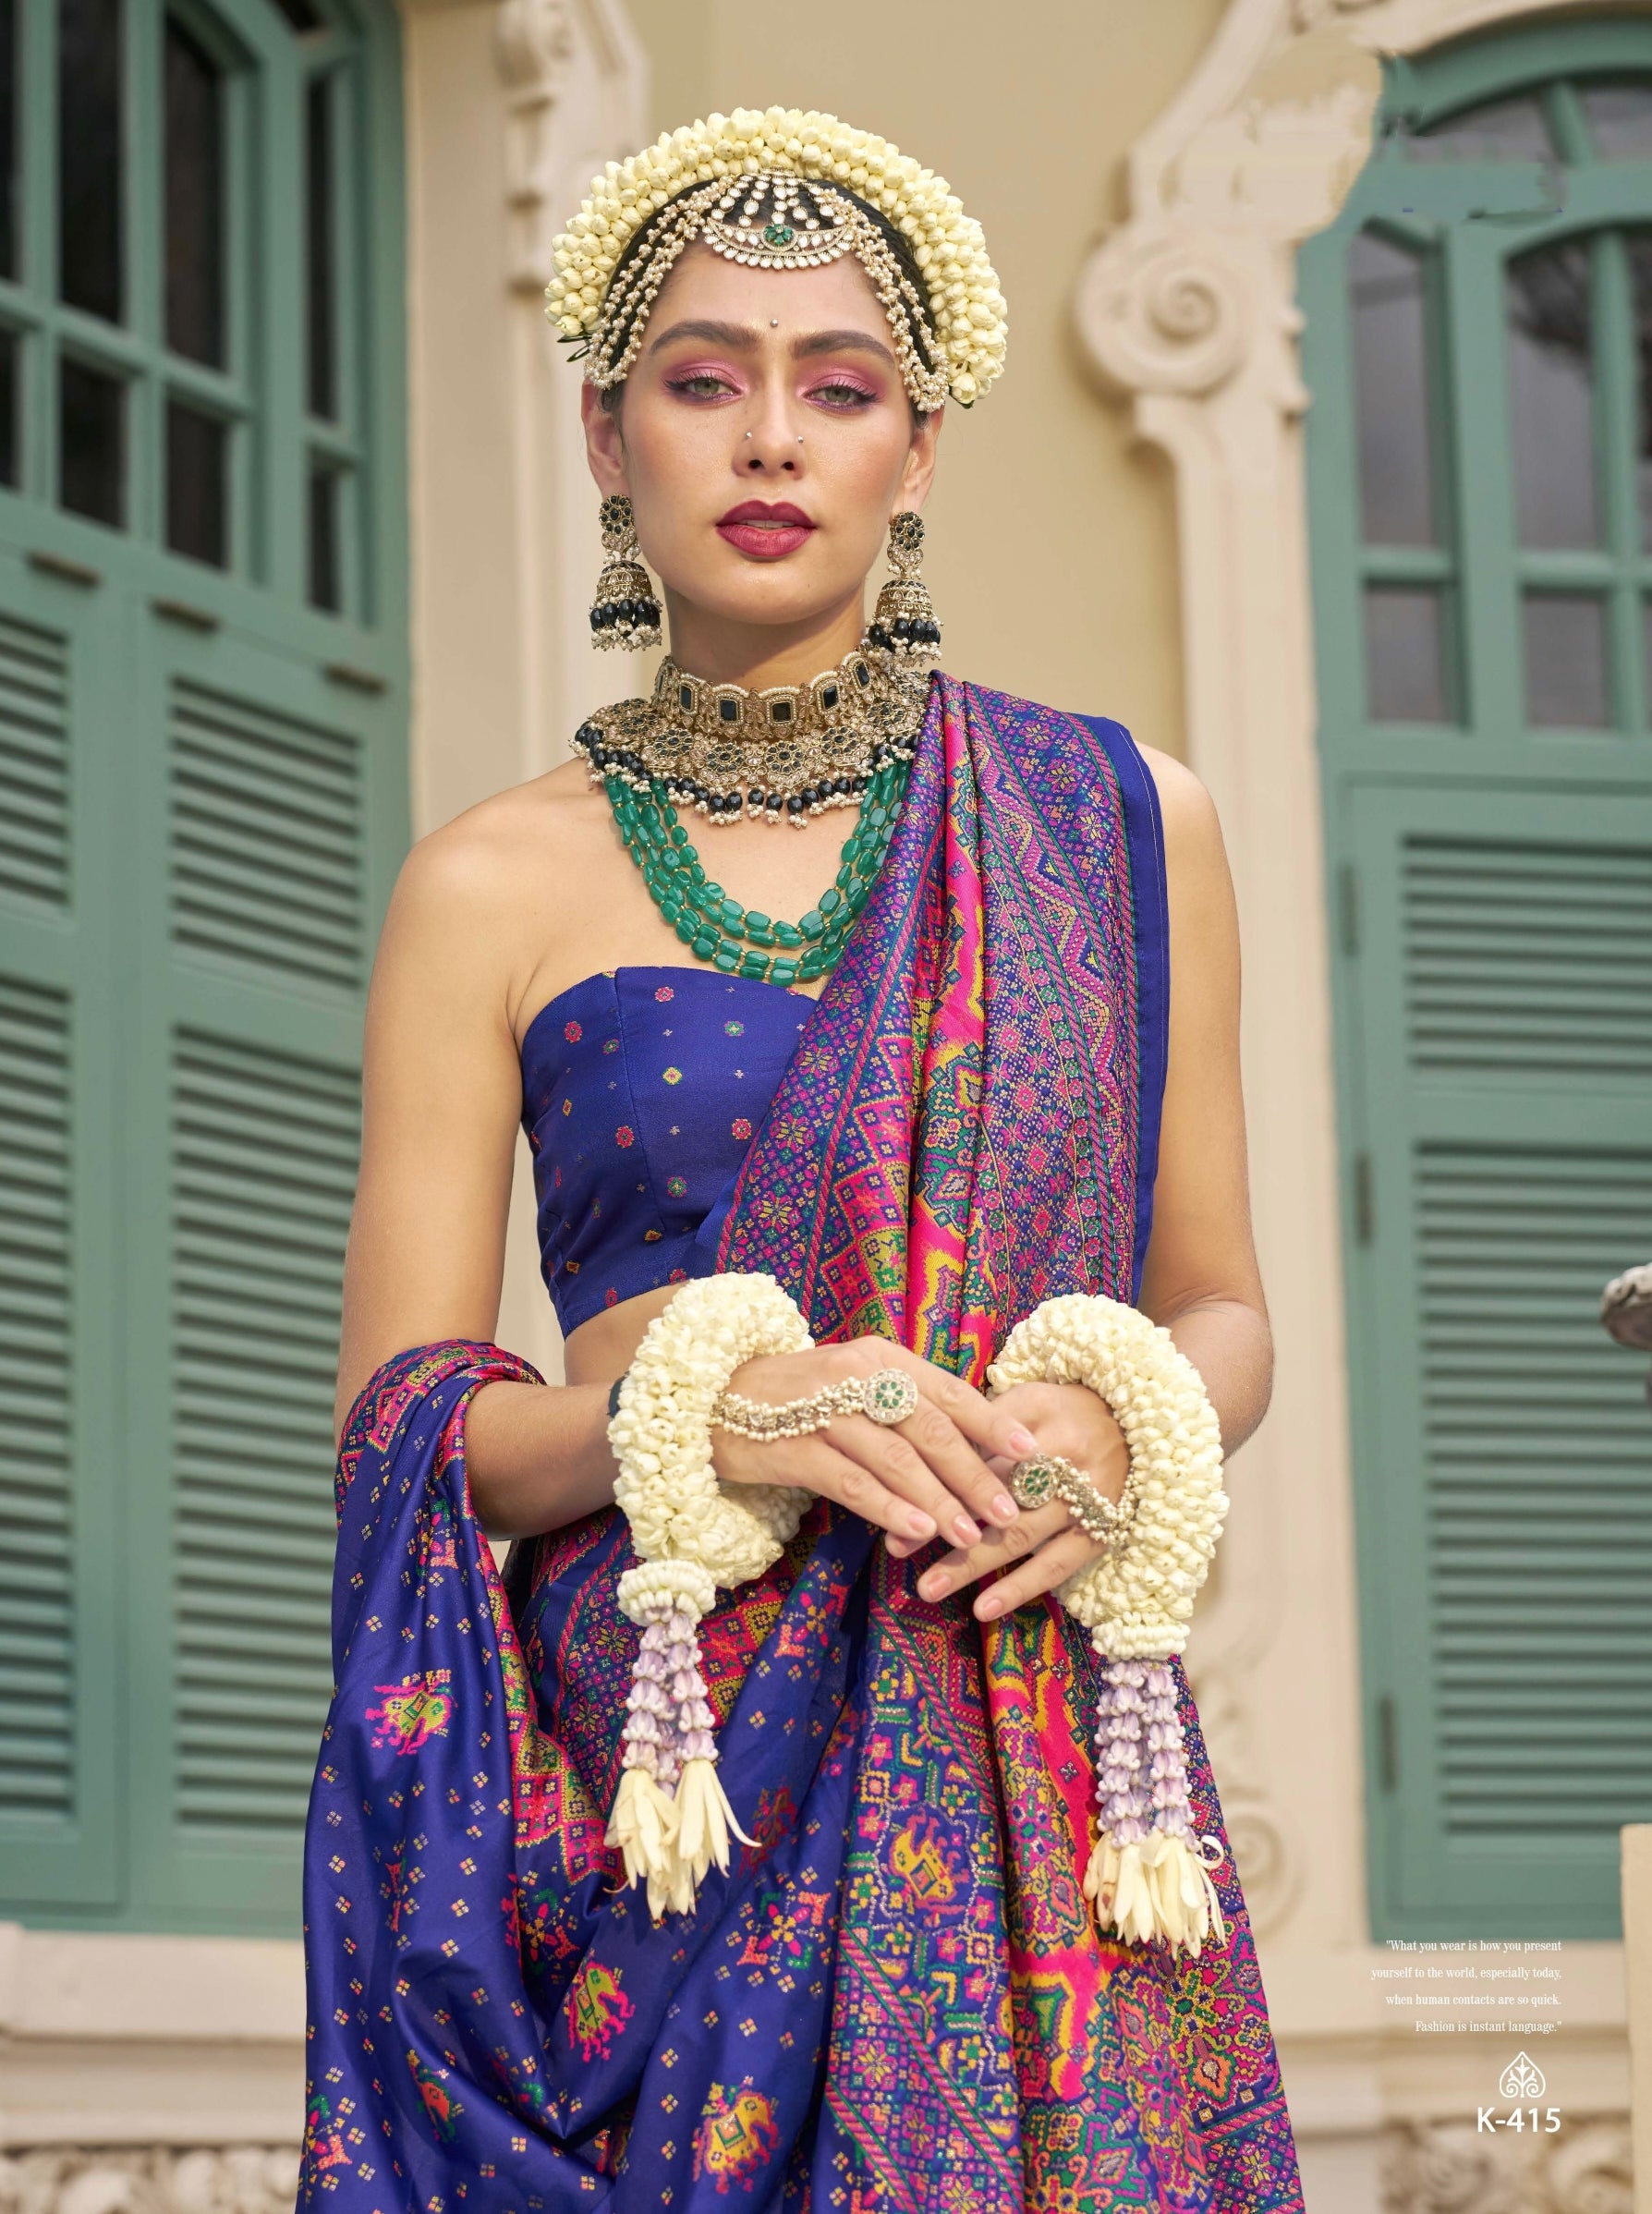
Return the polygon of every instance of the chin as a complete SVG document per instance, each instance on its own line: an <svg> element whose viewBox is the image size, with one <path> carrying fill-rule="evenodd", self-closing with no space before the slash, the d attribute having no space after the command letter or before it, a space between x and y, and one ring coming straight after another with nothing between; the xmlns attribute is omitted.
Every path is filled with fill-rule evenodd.
<svg viewBox="0 0 1652 2214"><path fill-rule="evenodd" d="M852 585L846 581L833 590L822 586L821 579L786 574L786 563L753 565L738 578L709 582L702 575L690 587L670 586L684 602L724 622L759 626L795 626L828 616L840 606Z"/></svg>

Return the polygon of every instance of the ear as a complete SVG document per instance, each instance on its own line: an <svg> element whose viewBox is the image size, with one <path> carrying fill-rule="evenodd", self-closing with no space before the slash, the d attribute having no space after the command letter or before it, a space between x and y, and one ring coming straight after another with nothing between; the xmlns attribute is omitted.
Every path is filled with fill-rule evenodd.
<svg viewBox="0 0 1652 2214"><path fill-rule="evenodd" d="M628 493L625 464L625 451L619 414L602 406L602 394L589 379L581 383L580 402L589 468L602 496Z"/></svg>
<svg viewBox="0 0 1652 2214"><path fill-rule="evenodd" d="M944 407L921 415L917 420L903 469L897 509L920 510L931 486L936 460L936 451L945 412Z"/></svg>

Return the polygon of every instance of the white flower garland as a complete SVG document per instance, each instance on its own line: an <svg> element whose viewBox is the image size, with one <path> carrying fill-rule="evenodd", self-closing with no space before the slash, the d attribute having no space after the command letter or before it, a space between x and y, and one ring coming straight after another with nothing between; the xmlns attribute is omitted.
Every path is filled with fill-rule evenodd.
<svg viewBox="0 0 1652 2214"><path fill-rule="evenodd" d="M925 282L950 392L963 404L972 404L1002 370L1007 347L1005 306L978 223L966 215L946 181L873 133L849 127L828 113L772 108L712 115L662 137L624 162L612 162L592 180L588 198L553 245L553 275L546 289L546 314L566 338L594 332L601 319L609 280L634 232L675 196L695 185L746 174L787 173L842 184L878 210L905 236Z"/></svg>
<svg viewBox="0 0 1652 2214"><path fill-rule="evenodd" d="M1226 1508L1219 1424L1198 1375L1164 1330L1133 1308L1104 1297L1073 1295L1047 1301L1014 1328L986 1378L991 1393L1031 1380L1084 1382L1108 1401L1130 1447L1137 1505L1112 1549L1057 1588L1056 1597L1087 1628L1105 1669L1099 1710L1097 1795L1102 1822L1084 1879L1100 1927L1141 1941L1160 1935L1196 1956L1212 1925L1219 1943L1226 1935L1209 1868L1221 1859L1220 1841L1193 1834L1171 1655L1181 1650ZM686 1283L649 1327L625 1380L608 1434L621 1469L613 1489L640 1562L619 1579L619 1608L644 1629L627 1703L622 1780L605 1841L622 1848L628 1882L646 1876L650 1914L690 1910L711 1864L727 1872L730 1831L748 1844L717 1778L714 1721L700 1667L698 1625L723 1588L761 1575L796 1531L812 1495L797 1486L723 1486L714 1475L711 1412L734 1371L751 1357L806 1350L814 1343L797 1306L767 1272L715 1276Z"/></svg>
<svg viewBox="0 0 1652 2214"><path fill-rule="evenodd" d="M1160 1935L1196 1957L1212 1926L1219 1944L1226 1933L1210 1870L1223 1856L1219 1839L1195 1839L1187 1796L1184 1748L1169 1658L1185 1645L1194 1602L1208 1569L1230 1500L1221 1488L1222 1454L1219 1421L1198 1373L1164 1329L1128 1305L1098 1296L1066 1295L1046 1301L1015 1326L986 1376L991 1393L1028 1381L1081 1382L1107 1400L1129 1447L1138 1503L1110 1551L1056 1588L1056 1597L1087 1629L1105 1671L1099 1707L1097 1795L1102 1822L1083 1881L1101 1928L1143 1940Z"/></svg>
<svg viewBox="0 0 1652 2214"><path fill-rule="evenodd" d="M796 1486L723 1486L713 1472L711 1429L711 1410L733 1372L751 1357L806 1350L814 1343L798 1308L771 1274L727 1273L686 1283L650 1324L622 1387L607 1434L620 1466L613 1499L627 1515L639 1563L618 1580L618 1605L645 1630L627 1701L622 1782L604 1842L622 1847L628 1882L646 1876L650 1914L657 1922L667 1906L687 1911L711 1862L727 1871L729 1831L748 1844L717 1777L714 1721L700 1668L697 1624L714 1605L716 1586L733 1587L761 1575L797 1529L811 1496Z"/></svg>

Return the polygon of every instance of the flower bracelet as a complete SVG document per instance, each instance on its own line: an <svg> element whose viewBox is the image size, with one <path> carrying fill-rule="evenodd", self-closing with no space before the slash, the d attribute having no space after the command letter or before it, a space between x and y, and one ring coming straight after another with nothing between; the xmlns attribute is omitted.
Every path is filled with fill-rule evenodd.
<svg viewBox="0 0 1652 2214"><path fill-rule="evenodd" d="M1196 1957L1212 1927L1219 1945L1227 1935L1210 1870L1224 1855L1219 1838L1194 1836L1174 1677L1165 1662L1185 1644L1195 1597L1204 1579L1229 1501L1221 1487L1222 1454L1219 1422L1198 1373L1165 1331L1134 1308L1099 1296L1068 1295L1047 1300L1014 1327L986 1375L990 1393L1033 1381L1085 1383L1107 1402L1130 1448L1130 1474L1108 1551L1057 1587L1054 1596L1087 1628L1103 1667L1098 1714L1096 1793L1102 1820L1083 1879L1100 1929L1144 1941L1160 1935Z"/></svg>
<svg viewBox="0 0 1652 2214"><path fill-rule="evenodd" d="M797 1529L811 1496L797 1486L721 1485L711 1463L711 1415L732 1374L750 1357L804 1351L814 1343L797 1306L767 1272L724 1274L686 1283L650 1324L630 1367L614 1388L607 1434L619 1466L613 1500L626 1515L638 1563L618 1579L617 1604L643 1631L626 1703L622 1777L604 1842L622 1848L628 1883L646 1876L650 1914L657 1923L667 1907L688 1912L711 1861L727 1872L730 1831L749 1845L716 1775L714 1721L701 1668L698 1624L714 1605L717 1586L733 1587L763 1574Z"/></svg>

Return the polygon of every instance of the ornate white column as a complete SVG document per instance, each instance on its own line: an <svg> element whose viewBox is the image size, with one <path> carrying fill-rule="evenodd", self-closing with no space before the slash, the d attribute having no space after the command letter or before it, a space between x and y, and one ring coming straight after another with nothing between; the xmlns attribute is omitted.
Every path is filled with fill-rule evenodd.
<svg viewBox="0 0 1652 2214"><path fill-rule="evenodd" d="M553 243L604 162L628 153L647 140L647 63L619 0L501 0L495 48L506 94L506 159L512 316L513 411L521 488L517 525L524 691L523 775L535 773L568 757L570 734L589 710L630 682L630 663L593 653L588 610L601 556L596 493L586 468L578 420L580 375L567 361L542 311Z"/></svg>

